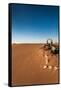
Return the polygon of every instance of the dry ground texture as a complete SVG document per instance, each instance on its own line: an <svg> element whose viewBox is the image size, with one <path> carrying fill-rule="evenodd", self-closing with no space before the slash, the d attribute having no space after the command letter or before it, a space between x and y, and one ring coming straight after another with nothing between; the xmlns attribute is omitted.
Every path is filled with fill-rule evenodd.
<svg viewBox="0 0 61 90"><path fill-rule="evenodd" d="M51 84L58 83L58 81L59 73L58 75L59 70L58 61L59 63L58 59L59 60L58 54L54 55L56 54L50 54L52 53L48 50L46 50L43 48L43 44L13 44L12 47L12 84L13 86L20 85L26 85L41 84Z"/></svg>

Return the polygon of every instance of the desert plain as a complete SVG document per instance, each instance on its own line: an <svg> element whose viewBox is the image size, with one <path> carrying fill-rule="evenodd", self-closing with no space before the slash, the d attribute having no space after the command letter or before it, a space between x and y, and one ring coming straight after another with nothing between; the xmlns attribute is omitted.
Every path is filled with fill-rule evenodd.
<svg viewBox="0 0 61 90"><path fill-rule="evenodd" d="M27 85L31 85L46 84L55 84L59 83L59 54L53 54L49 51L51 50L45 50L43 44L12 44L12 86ZM46 63L46 59L48 60Z"/></svg>

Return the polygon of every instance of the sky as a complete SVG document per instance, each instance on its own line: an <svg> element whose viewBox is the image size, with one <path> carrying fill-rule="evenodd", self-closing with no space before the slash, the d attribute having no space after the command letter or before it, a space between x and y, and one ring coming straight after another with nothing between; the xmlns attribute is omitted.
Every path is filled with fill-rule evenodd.
<svg viewBox="0 0 61 90"><path fill-rule="evenodd" d="M55 6L49 6L37 5L33 5L17 4L11 4L10 7L11 12L10 12L12 24L12 43L42 43L46 42L47 39L51 39L55 42L59 41L58 40L58 25L59 19L58 21L59 15L59 7Z"/></svg>

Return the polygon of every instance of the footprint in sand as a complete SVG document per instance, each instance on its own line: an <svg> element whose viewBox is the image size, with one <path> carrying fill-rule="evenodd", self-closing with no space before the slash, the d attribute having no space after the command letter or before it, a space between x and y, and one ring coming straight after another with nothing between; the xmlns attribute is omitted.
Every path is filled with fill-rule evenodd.
<svg viewBox="0 0 61 90"><path fill-rule="evenodd" d="M43 66L43 69L47 69L51 70L52 68L52 66L48 66L47 65Z"/></svg>
<svg viewBox="0 0 61 90"><path fill-rule="evenodd" d="M55 71L59 69L57 68L59 67L55 66L54 67L50 65L50 66L45 65L44 64L43 69L47 69L52 70L53 69Z"/></svg>
<svg viewBox="0 0 61 90"><path fill-rule="evenodd" d="M51 70L52 68L52 66L48 66L48 69Z"/></svg>
<svg viewBox="0 0 61 90"><path fill-rule="evenodd" d="M48 55L45 54L44 56L45 58L45 64L47 64L43 66L43 69L53 70L52 69L55 71L59 68L56 66L52 67L54 66L48 65L49 62Z"/></svg>
<svg viewBox="0 0 61 90"><path fill-rule="evenodd" d="M57 66L54 66L54 67L55 72L58 68Z"/></svg>
<svg viewBox="0 0 61 90"><path fill-rule="evenodd" d="M46 66L48 63L48 57L49 56L45 55L45 60Z"/></svg>
<svg viewBox="0 0 61 90"><path fill-rule="evenodd" d="M46 64L44 67L43 65L43 69L46 69L47 68Z"/></svg>
<svg viewBox="0 0 61 90"><path fill-rule="evenodd" d="M44 55L45 59L45 63L47 64L43 66L43 69L46 69L48 66L47 67L48 63L48 57L45 53L45 57Z"/></svg>

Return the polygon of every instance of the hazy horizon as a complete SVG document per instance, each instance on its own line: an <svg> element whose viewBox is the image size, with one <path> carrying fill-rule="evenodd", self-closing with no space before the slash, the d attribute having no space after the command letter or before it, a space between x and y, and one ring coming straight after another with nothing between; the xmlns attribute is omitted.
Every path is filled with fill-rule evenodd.
<svg viewBox="0 0 61 90"><path fill-rule="evenodd" d="M46 40L42 42L43 41L36 42L32 41L34 42L28 42L30 41L27 42L23 41L25 42L21 42L15 41L11 43L14 44L40 44L47 43L47 40L49 39ZM53 43L57 43L58 44L59 43L58 40L56 41L53 40ZM51 38L51 40L52 40L52 39Z"/></svg>

